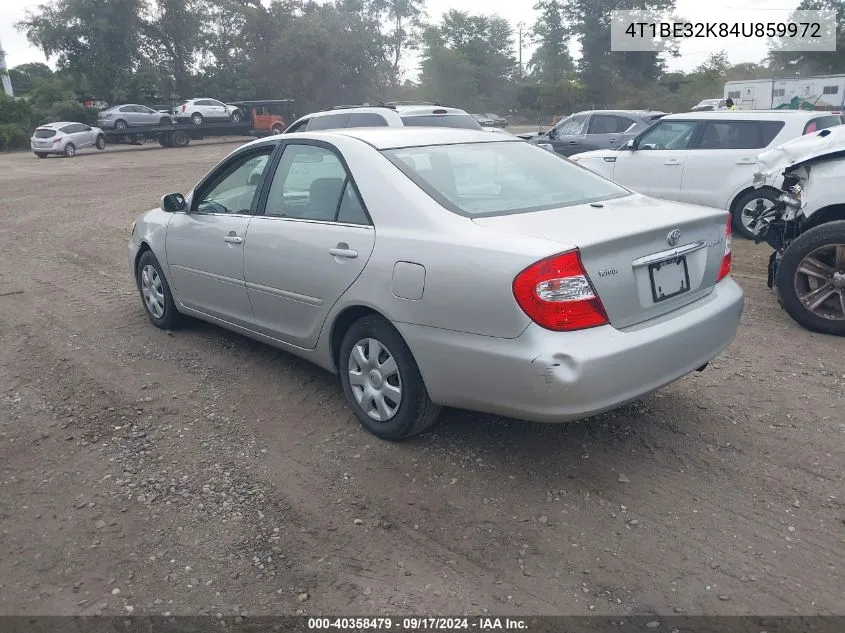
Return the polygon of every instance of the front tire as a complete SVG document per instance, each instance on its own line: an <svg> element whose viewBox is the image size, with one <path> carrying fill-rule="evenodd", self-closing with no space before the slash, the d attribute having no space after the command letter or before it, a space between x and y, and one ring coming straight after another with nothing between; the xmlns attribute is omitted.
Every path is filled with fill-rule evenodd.
<svg viewBox="0 0 845 633"><path fill-rule="evenodd" d="M164 330L171 330L176 329L184 322L184 317L176 308L175 303L166 278L163 273L161 266L152 251L148 250L140 256L136 272L136 280L146 314L153 325Z"/></svg>
<svg viewBox="0 0 845 633"><path fill-rule="evenodd" d="M71 143L69 143L64 147L63 154L65 157L70 158L74 157L76 153L76 147Z"/></svg>
<svg viewBox="0 0 845 633"><path fill-rule="evenodd" d="M240 112L236 110L231 115L231 122L235 124L239 124L241 122L242 118L242 117Z"/></svg>
<svg viewBox="0 0 845 633"><path fill-rule="evenodd" d="M764 212L772 208L777 202L780 192L767 188L762 188L750 191L737 198L732 207L731 212L734 232L747 239L754 240L760 229L759 225L753 229L749 226L751 222Z"/></svg>
<svg viewBox="0 0 845 633"><path fill-rule="evenodd" d="M36 152L36 156L40 159L46 159L48 155L47 153L40 152Z"/></svg>
<svg viewBox="0 0 845 633"><path fill-rule="evenodd" d="M779 301L786 312L798 323L809 330L845 337L845 221L834 221L812 228L801 235L788 246L777 267L775 283Z"/></svg>
<svg viewBox="0 0 845 633"><path fill-rule="evenodd" d="M191 122L195 125L199 126L203 124L203 116L199 113L194 113L191 117Z"/></svg>
<svg viewBox="0 0 845 633"><path fill-rule="evenodd" d="M418 367L407 345L397 330L380 316L368 315L353 323L344 336L340 348L338 368L345 397L351 409L364 428L378 437L388 440L401 440L420 433L435 423L441 408L430 400Z"/></svg>
<svg viewBox="0 0 845 633"><path fill-rule="evenodd" d="M99 150L104 150L106 146L106 139L104 135L99 135L96 140L96 148Z"/></svg>

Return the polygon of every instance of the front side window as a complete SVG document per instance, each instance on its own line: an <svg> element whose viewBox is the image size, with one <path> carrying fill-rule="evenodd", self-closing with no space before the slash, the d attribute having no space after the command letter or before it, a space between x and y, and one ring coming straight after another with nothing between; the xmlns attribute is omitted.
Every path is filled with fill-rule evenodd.
<svg viewBox="0 0 845 633"><path fill-rule="evenodd" d="M312 145L291 144L286 147L273 178L264 212L266 216L333 222L335 221L358 224L368 224L362 204L339 157L332 150Z"/></svg>
<svg viewBox="0 0 845 633"><path fill-rule="evenodd" d="M307 124L308 126L309 120L305 119L294 124L285 132L288 133L293 133L305 131Z"/></svg>
<svg viewBox="0 0 845 633"><path fill-rule="evenodd" d="M582 134L588 119L588 115L573 115L560 123L554 130L556 136L577 135Z"/></svg>
<svg viewBox="0 0 845 633"><path fill-rule="evenodd" d="M696 121L669 121L663 120L642 135L639 140L637 146L637 150L676 150L688 148L693 133L697 125Z"/></svg>
<svg viewBox="0 0 845 633"><path fill-rule="evenodd" d="M199 191L194 211L202 213L237 214L250 214L254 198L270 155L274 146L267 146L257 151L235 158L215 177Z"/></svg>
<svg viewBox="0 0 845 633"><path fill-rule="evenodd" d="M379 114L371 113L356 113L350 115L346 125L346 127L379 127L388 125L386 119Z"/></svg>
<svg viewBox="0 0 845 633"><path fill-rule="evenodd" d="M332 115L320 116L312 119L308 127L308 130L318 130L337 129L345 127L350 115L348 114L336 114Z"/></svg>
<svg viewBox="0 0 845 633"><path fill-rule="evenodd" d="M526 212L563 207L609 199L628 195L628 191L620 186L570 162L555 154L527 143L501 141L497 142L441 145L385 150L384 155L401 171L444 207L456 213L472 217Z"/></svg>

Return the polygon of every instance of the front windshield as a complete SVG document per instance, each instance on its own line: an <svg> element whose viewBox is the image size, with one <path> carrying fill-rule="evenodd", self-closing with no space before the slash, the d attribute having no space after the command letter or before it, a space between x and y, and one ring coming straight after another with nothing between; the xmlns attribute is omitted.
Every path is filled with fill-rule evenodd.
<svg viewBox="0 0 845 633"><path fill-rule="evenodd" d="M503 141L499 142L437 145L387 150L383 152L389 160L440 204L453 212L474 217L526 212L570 206L621 197L629 194L628 190L551 152L528 143Z"/></svg>

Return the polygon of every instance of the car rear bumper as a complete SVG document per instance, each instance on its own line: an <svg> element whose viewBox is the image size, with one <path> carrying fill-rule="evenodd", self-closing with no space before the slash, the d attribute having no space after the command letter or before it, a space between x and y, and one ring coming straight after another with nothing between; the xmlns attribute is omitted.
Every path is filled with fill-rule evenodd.
<svg viewBox="0 0 845 633"><path fill-rule="evenodd" d="M513 339L494 338L401 323L397 326L414 354L432 400L439 404L542 422L564 422L586 418L629 402L664 386L706 364L728 346L735 338L744 302L743 290L729 277L722 281L705 297L670 313L624 330L618 330L609 325L576 332L551 332L532 323L520 337Z"/></svg>

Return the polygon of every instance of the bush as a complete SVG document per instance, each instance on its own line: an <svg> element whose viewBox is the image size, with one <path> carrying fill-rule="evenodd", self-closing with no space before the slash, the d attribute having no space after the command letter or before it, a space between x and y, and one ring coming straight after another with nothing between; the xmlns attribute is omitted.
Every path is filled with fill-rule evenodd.
<svg viewBox="0 0 845 633"><path fill-rule="evenodd" d="M27 125L31 122L32 114L31 108L28 102L22 99L15 99L7 96L0 91L0 124L14 124Z"/></svg>
<svg viewBox="0 0 845 633"><path fill-rule="evenodd" d="M90 108L85 108L80 102L69 100L65 100L53 104L49 110L47 117L50 121L42 121L42 123L61 121L77 122L95 126L97 122L97 111Z"/></svg>
<svg viewBox="0 0 845 633"><path fill-rule="evenodd" d="M10 123L0 124L0 151L9 151L17 149L29 148L29 134L25 126L18 124Z"/></svg>

